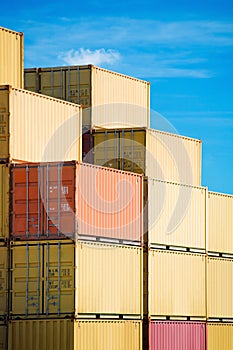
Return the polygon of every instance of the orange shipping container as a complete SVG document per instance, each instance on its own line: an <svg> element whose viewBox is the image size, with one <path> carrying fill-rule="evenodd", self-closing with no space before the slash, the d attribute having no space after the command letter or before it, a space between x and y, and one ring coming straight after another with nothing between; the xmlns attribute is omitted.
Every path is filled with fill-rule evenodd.
<svg viewBox="0 0 233 350"><path fill-rule="evenodd" d="M70 162L62 163L26 164L17 164L11 167L12 199L12 207L13 211L11 235L15 238L27 239L60 238L83 236L93 236L138 242L142 242L143 226L143 177L139 175L82 163Z"/></svg>

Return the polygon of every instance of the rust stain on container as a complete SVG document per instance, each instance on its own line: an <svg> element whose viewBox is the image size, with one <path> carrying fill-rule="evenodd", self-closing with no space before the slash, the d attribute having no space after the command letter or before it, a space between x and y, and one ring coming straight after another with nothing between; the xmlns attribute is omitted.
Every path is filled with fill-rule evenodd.
<svg viewBox="0 0 233 350"><path fill-rule="evenodd" d="M0 60L0 85L7 84L12 85L17 88L23 88L24 62L24 38L23 33L17 32L1 27L0 28L0 53L1 51Z"/></svg>
<svg viewBox="0 0 233 350"><path fill-rule="evenodd" d="M197 322L159 322L151 321L149 325L149 334L150 350L160 350L162 349L167 350L206 350L206 328L205 323Z"/></svg>
<svg viewBox="0 0 233 350"><path fill-rule="evenodd" d="M142 242L143 236L143 176L90 165L83 163L65 162L61 163L28 164L12 166L11 173L13 190L12 201L13 211L12 230L11 235L22 239L61 238L75 238L78 236L96 236L106 238L111 238L138 242Z"/></svg>

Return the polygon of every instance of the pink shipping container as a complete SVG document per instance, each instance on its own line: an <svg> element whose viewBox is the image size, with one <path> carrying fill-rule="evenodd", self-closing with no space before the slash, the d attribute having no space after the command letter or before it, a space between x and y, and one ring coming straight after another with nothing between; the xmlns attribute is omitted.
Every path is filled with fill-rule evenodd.
<svg viewBox="0 0 233 350"><path fill-rule="evenodd" d="M143 226L143 176L137 174L76 162L65 162L63 163L40 163L16 164L11 167L12 203L11 235L13 239L47 239L76 238L80 236L86 236L140 242L142 238Z"/></svg>
<svg viewBox="0 0 233 350"><path fill-rule="evenodd" d="M179 321L181 322L175 321L151 321L149 325L149 349L152 350L206 350L206 328L205 323L197 322Z"/></svg>

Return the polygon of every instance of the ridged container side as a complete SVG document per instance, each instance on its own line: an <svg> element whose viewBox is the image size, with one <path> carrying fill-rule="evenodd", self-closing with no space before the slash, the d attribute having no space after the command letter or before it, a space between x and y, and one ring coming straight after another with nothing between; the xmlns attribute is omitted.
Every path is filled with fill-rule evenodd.
<svg viewBox="0 0 233 350"><path fill-rule="evenodd" d="M74 66L45 68L25 69L24 73L25 79L25 89L62 99L75 103L81 104L85 110L83 114L83 125L88 128L99 127L129 127L149 127L150 89L150 84L147 82L104 69L91 65L85 66Z"/></svg>
<svg viewBox="0 0 233 350"><path fill-rule="evenodd" d="M33 349L38 350L44 349L55 350L93 349L98 350L108 349L117 350L142 350L142 322L128 320L124 321L104 320L88 320L78 321L66 319L37 320L18 320L9 322L9 350L29 350ZM1 333L1 325L0 330Z"/></svg>
<svg viewBox="0 0 233 350"><path fill-rule="evenodd" d="M143 237L143 176L94 166L83 163L69 162L59 163L23 164L11 166L12 200L12 210L11 237L21 239L71 238L75 239L78 235L84 237L99 237L118 240L132 241L138 244L142 243Z"/></svg>
<svg viewBox="0 0 233 350"><path fill-rule="evenodd" d="M8 165L4 164L0 164L0 240L5 239L9 237L9 214L10 216L9 205L10 205L9 200L10 192L9 194L10 178L10 173Z"/></svg>
<svg viewBox="0 0 233 350"><path fill-rule="evenodd" d="M207 323L207 349L210 350L232 350L233 348L233 323Z"/></svg>
<svg viewBox="0 0 233 350"><path fill-rule="evenodd" d="M76 245L69 240L55 241L15 243L11 245L11 297L10 314L12 318L18 317L25 318L74 316L79 317L83 314L106 314L131 315L135 318L142 315L142 248L136 247L88 243L80 243Z"/></svg>
<svg viewBox="0 0 233 350"><path fill-rule="evenodd" d="M12 88L6 84L0 87L0 109L1 113L0 146L0 160L7 162L11 161L16 162L30 162L53 161L76 160L81 160L82 154L82 129L81 125L82 121L80 106L34 93L25 90Z"/></svg>
<svg viewBox="0 0 233 350"><path fill-rule="evenodd" d="M0 319L5 317L6 315L7 317L8 309L8 249L6 245L0 242Z"/></svg>
<svg viewBox="0 0 233 350"><path fill-rule="evenodd" d="M206 284L205 279L205 255L158 250L149 249L149 275L148 279L149 289L149 316L153 318L160 316L171 316L175 317L180 316L204 318L206 317L206 305L205 288Z"/></svg>
<svg viewBox="0 0 233 350"><path fill-rule="evenodd" d="M228 254L233 254L233 234L232 236L233 228L233 196L214 192L208 192L208 224L209 228L208 241L208 251L225 253Z"/></svg>
<svg viewBox="0 0 233 350"><path fill-rule="evenodd" d="M201 158L202 142L198 140L152 129L141 128L111 129L100 129L96 128L93 132L93 160L94 164L108 166L108 167L140 173L159 180L168 181L191 185L200 186L201 180ZM88 155L85 159L89 160Z"/></svg>
<svg viewBox="0 0 233 350"><path fill-rule="evenodd" d="M148 235L150 244L156 244L194 248L205 251L206 233L206 188L202 187L197 187L167 182L159 181L148 177L148 223L149 231Z"/></svg>
<svg viewBox="0 0 233 350"><path fill-rule="evenodd" d="M208 257L207 260L207 318L233 318L233 301L232 297L233 293L233 259L217 258Z"/></svg>
<svg viewBox="0 0 233 350"><path fill-rule="evenodd" d="M23 88L24 83L23 79L24 75L24 38L23 33L17 32L1 27L0 28L0 85L7 84L13 85L17 88ZM0 111L1 114L1 108Z"/></svg>
<svg viewBox="0 0 233 350"><path fill-rule="evenodd" d="M7 344L7 325L4 323L0 321L0 350L4 350L8 349Z"/></svg>
<svg viewBox="0 0 233 350"><path fill-rule="evenodd" d="M152 350L206 350L206 327L205 323L197 322L171 322L167 321L163 322L159 322L151 321L149 324L149 349Z"/></svg>

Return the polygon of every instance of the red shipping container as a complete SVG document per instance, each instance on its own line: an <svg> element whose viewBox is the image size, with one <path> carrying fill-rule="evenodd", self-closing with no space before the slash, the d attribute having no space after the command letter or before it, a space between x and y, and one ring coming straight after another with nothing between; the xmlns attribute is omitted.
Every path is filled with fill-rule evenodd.
<svg viewBox="0 0 233 350"><path fill-rule="evenodd" d="M151 321L149 325L149 349L152 350L206 350L206 328L205 323L197 322L181 321L160 321L162 322L155 321Z"/></svg>
<svg viewBox="0 0 233 350"><path fill-rule="evenodd" d="M65 163L15 164L11 166L12 211L11 224L11 237L17 239L46 239L77 238L77 236L84 236L108 238L141 242L143 234L143 176L137 174L76 162L63 162Z"/></svg>

